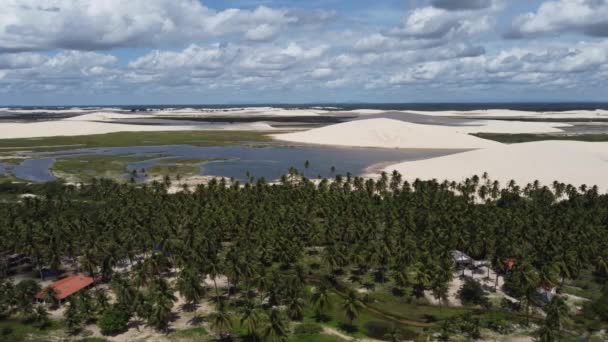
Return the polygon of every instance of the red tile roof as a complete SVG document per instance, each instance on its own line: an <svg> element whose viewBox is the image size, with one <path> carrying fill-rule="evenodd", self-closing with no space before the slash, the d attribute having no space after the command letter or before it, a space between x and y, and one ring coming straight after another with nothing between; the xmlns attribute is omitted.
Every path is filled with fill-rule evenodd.
<svg viewBox="0 0 608 342"><path fill-rule="evenodd" d="M507 270L510 271L513 269L516 263L516 260L512 258L507 258L509 259L504 260L504 265L505 265Z"/></svg>
<svg viewBox="0 0 608 342"><path fill-rule="evenodd" d="M89 286L94 283L94 278L79 274L77 275L72 275L51 284L49 287L51 287L55 290L57 299L62 300L83 289ZM48 287L34 296L37 298L42 300L45 296L45 292Z"/></svg>

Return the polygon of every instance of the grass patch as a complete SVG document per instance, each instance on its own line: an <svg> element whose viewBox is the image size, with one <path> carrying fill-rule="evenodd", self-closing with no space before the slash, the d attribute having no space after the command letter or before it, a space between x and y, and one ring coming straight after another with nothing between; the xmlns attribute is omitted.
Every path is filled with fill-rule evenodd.
<svg viewBox="0 0 608 342"><path fill-rule="evenodd" d="M219 146L233 145L251 142L268 142L272 141L267 132L247 131L173 131L169 132L122 132L96 135L76 136L63 136L39 138L13 139L0 139L0 151L6 152L23 150L40 151L58 150L69 148L87 148L110 147L139 146L170 145Z"/></svg>
<svg viewBox="0 0 608 342"><path fill-rule="evenodd" d="M168 159L159 161L157 164L147 170L149 174L154 175L187 175L198 174L200 170L200 164L207 162L215 161L220 160L227 160L222 158L218 158L198 159L195 158L191 159Z"/></svg>
<svg viewBox="0 0 608 342"><path fill-rule="evenodd" d="M471 135L481 138L509 144L553 140L573 141L596 142L608 142L608 134L592 134L570 135L540 134L513 134L491 133L477 133Z"/></svg>
<svg viewBox="0 0 608 342"><path fill-rule="evenodd" d="M472 311L468 309L444 306L443 307L428 305L423 305L410 302L407 298L400 298L388 293L380 292L374 292L369 294L373 301L370 307L401 317L408 320L424 322L433 322L448 319Z"/></svg>
<svg viewBox="0 0 608 342"><path fill-rule="evenodd" d="M169 341L199 341L208 335L208 332L202 327L192 328L183 330L175 331L168 335Z"/></svg>
<svg viewBox="0 0 608 342"><path fill-rule="evenodd" d="M19 164L28 159L22 158L7 158L3 159L0 159L0 163L11 165L19 165Z"/></svg>
<svg viewBox="0 0 608 342"><path fill-rule="evenodd" d="M336 336L329 335L325 334L313 334L309 335L292 335L288 337L287 341L290 342L341 342L345 340Z"/></svg>
<svg viewBox="0 0 608 342"><path fill-rule="evenodd" d="M28 341L47 341L50 331L55 331L61 328L60 323L52 321L50 323L45 329L40 329L23 323L15 319L5 319L0 321L0 341L9 341L13 342Z"/></svg>
<svg viewBox="0 0 608 342"><path fill-rule="evenodd" d="M89 181L95 178L110 178L122 181L124 173L128 173L127 164L129 163L146 160L148 158L143 158L127 156L83 156L81 157L60 159L56 161L51 170L54 174L60 178L65 178L74 181Z"/></svg>

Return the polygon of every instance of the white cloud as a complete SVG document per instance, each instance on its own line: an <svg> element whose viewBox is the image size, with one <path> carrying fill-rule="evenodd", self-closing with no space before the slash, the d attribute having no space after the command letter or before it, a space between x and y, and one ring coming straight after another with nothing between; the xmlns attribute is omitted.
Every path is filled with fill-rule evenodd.
<svg viewBox="0 0 608 342"><path fill-rule="evenodd" d="M40 65L45 62L47 58L39 54L31 53L16 53L14 54L0 54L0 69L17 69L30 68L35 66Z"/></svg>
<svg viewBox="0 0 608 342"><path fill-rule="evenodd" d="M404 19L400 26L390 31L390 34L401 37L423 39L441 39L445 37L450 37L467 36L487 31L490 27L490 20L488 16L482 13L472 12L454 12L434 7L423 7L412 10Z"/></svg>
<svg viewBox="0 0 608 342"><path fill-rule="evenodd" d="M311 78L320 80L322 79L326 79L332 76L334 72L331 68L317 68L311 72Z"/></svg>
<svg viewBox="0 0 608 342"><path fill-rule="evenodd" d="M262 41L271 39L290 26L305 25L326 21L328 17L326 12L300 12L294 13L288 10L274 9L262 6L253 10L235 9L215 11L204 6L197 0L47 0L42 8L39 0L3 0L0 4L0 50L12 51L40 50L57 48L81 50L92 50L139 46L151 47L175 45L186 45L197 42L203 42L213 37L231 35L238 35L247 40Z"/></svg>
<svg viewBox="0 0 608 342"><path fill-rule="evenodd" d="M231 62L238 53L238 50L231 47L218 44L214 44L208 47L202 47L194 44L181 51L177 52L167 51L154 51L143 56L129 63L129 67L134 69L164 71L178 68L201 69L205 69L209 70L216 69L221 69Z"/></svg>
<svg viewBox="0 0 608 342"><path fill-rule="evenodd" d="M537 11L524 14L519 16L513 21L511 29L507 34L508 37L515 38L522 38L522 37L564 32L575 32L597 37L608 37L608 0L558 0L556 1L547 1L541 4Z"/></svg>

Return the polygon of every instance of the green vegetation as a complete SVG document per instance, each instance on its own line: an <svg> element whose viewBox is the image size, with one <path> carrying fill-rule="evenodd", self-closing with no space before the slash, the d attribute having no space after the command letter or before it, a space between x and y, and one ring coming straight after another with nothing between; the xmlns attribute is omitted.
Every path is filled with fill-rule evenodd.
<svg viewBox="0 0 608 342"><path fill-rule="evenodd" d="M24 150L35 151L56 150L71 148L87 148L133 146L176 145L184 144L198 146L222 146L248 143L271 142L268 132L243 131L172 131L168 132L122 132L96 135L76 136L62 136L42 138L12 139L0 139L0 151L5 152Z"/></svg>
<svg viewBox="0 0 608 342"><path fill-rule="evenodd" d="M113 307L105 311L101 316L98 322L98 326L103 334L114 334L122 332L127 330L128 323L131 317L128 311L123 308L119 306L113 306Z"/></svg>
<svg viewBox="0 0 608 342"><path fill-rule="evenodd" d="M372 181L346 175L313 183L293 169L276 184L270 185L263 180L242 186L215 179L188 192L169 194L170 180L138 186L98 178L79 187L53 183L34 189L22 184L0 187L0 191L36 190L40 196L34 200L0 203L0 250L3 254L21 253L30 257L33 269L62 267L61 261L73 256L78 271L89 274L108 286L116 302L108 305L108 295L83 291L67 299L63 325L69 334L78 334L89 324L109 325L108 332L124 328L124 318L108 314L108 308L120 307L124 313L175 339L226 339L230 337L269 341L339 341L325 330L355 338L424 339L440 334L445 338L470 339L532 331L546 340L584 336L607 328L608 291L599 292L580 310L555 300L550 302L538 298L538 287L552 288L563 284L590 294L605 286L608 275L608 195L600 194L596 187L575 187L557 182L550 188L534 183L521 187L514 183L502 188L487 177L474 177L459 183L428 181L404 182L398 172ZM505 277L505 291L516 300L488 301L484 295L492 290L468 281L461 292L464 307L450 307L445 304L454 274L453 250L460 250L477 260L485 260ZM5 320L25 319L33 326L44 321L44 313L32 309L31 296L40 290L31 279L14 285L7 280L6 268L0 274L0 313ZM201 302L211 306L198 321L210 330L171 332L178 294L193 311ZM515 260L510 270L505 267L507 259ZM127 272L116 272L125 265L130 265ZM430 296L439 304L430 306Z"/></svg>
<svg viewBox="0 0 608 342"><path fill-rule="evenodd" d="M472 135L485 139L497 141L498 142L510 144L515 143L520 143L540 141L555 140L577 141L594 142L608 142L608 134L582 134L572 135L550 134L520 134L486 133L477 133Z"/></svg>
<svg viewBox="0 0 608 342"><path fill-rule="evenodd" d="M50 170L57 176L71 181L82 182L89 182L94 178L108 178L118 180L125 180L124 175L128 173L126 164L145 160L150 158L146 158L127 156L83 156L79 157L58 159Z"/></svg>
<svg viewBox="0 0 608 342"><path fill-rule="evenodd" d="M295 335L291 336L286 340L289 342L342 342L346 340L338 337L325 334L319 334L315 334Z"/></svg>
<svg viewBox="0 0 608 342"><path fill-rule="evenodd" d="M57 322L49 324L43 328L38 328L30 324L14 319L8 319L0 319L0 341L7 341L15 342L26 341L43 341L52 332L56 331L61 328L61 325Z"/></svg>
<svg viewBox="0 0 608 342"><path fill-rule="evenodd" d="M152 167L150 167L147 171L150 175L154 176L179 175L187 175L198 174L200 170L200 164L208 162L222 160L226 160L221 158L204 158L196 159L168 159L160 161Z"/></svg>
<svg viewBox="0 0 608 342"><path fill-rule="evenodd" d="M184 341L200 341L208 336L208 332L202 327L197 327L195 328L191 328L173 332L168 335L168 339L171 341L177 341L175 342Z"/></svg>

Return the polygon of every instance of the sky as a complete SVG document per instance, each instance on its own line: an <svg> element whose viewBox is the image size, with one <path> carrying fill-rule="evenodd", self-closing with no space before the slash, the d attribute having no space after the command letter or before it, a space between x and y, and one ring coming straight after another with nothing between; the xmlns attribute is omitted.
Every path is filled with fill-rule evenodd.
<svg viewBox="0 0 608 342"><path fill-rule="evenodd" d="M608 0L186 0L1 0L0 5L0 105L220 104L243 103L445 102L509 102L608 101Z"/></svg>

